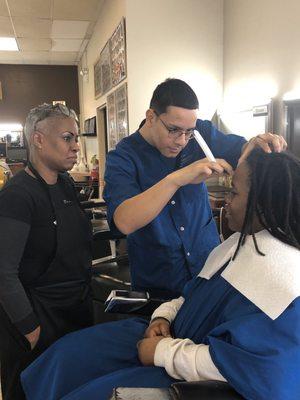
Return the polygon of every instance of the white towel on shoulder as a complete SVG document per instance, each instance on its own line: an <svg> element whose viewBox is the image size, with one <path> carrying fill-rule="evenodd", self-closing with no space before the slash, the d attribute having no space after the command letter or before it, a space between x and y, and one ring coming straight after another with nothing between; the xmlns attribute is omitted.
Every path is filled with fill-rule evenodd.
<svg viewBox="0 0 300 400"><path fill-rule="evenodd" d="M235 233L219 246L213 250L206 262L199 276L206 279L210 279L226 262L230 260L229 264L221 274L223 278L271 318L276 319L288 306L292 301L300 295L300 250L288 245L273 237L266 229L255 234L257 241L258 247L266 256L259 255L255 248L252 236L248 236L244 245L240 247L238 254L234 262L231 259L237 247L238 241L240 234Z"/></svg>

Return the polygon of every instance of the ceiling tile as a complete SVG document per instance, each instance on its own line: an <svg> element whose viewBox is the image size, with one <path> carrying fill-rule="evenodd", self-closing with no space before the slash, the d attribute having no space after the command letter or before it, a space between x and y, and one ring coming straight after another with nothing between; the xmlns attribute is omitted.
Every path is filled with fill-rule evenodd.
<svg viewBox="0 0 300 400"><path fill-rule="evenodd" d="M51 50L52 44L52 40L43 38L45 39L21 38L17 38L18 46L19 44L19 49L22 51L47 51Z"/></svg>
<svg viewBox="0 0 300 400"><path fill-rule="evenodd" d="M54 65L76 65L77 63L76 61L77 57L77 53L75 52L65 53L55 52L51 52L51 64Z"/></svg>
<svg viewBox="0 0 300 400"><path fill-rule="evenodd" d="M81 46L82 42L82 40L80 39L53 39L52 51L63 52L70 52L75 51L73 52L78 52Z"/></svg>
<svg viewBox="0 0 300 400"><path fill-rule="evenodd" d="M4 17L0 16L0 36L5 37L14 37L14 33L10 18L8 17Z"/></svg>
<svg viewBox="0 0 300 400"><path fill-rule="evenodd" d="M37 52L23 51L25 52L21 52L21 55L23 60L25 64L48 64L50 61L50 52L45 51Z"/></svg>
<svg viewBox="0 0 300 400"><path fill-rule="evenodd" d="M0 58L0 64L19 64L23 65L24 63L22 59L18 60L8 60L2 61Z"/></svg>
<svg viewBox="0 0 300 400"><path fill-rule="evenodd" d="M50 61L50 63L48 64L53 65L77 65L77 62L73 61L64 61L58 60L60 61Z"/></svg>
<svg viewBox="0 0 300 400"><path fill-rule="evenodd" d="M51 20L49 19L30 18L24 17L14 17L13 22L16 32L18 38L22 37L31 38L49 38L51 30Z"/></svg>
<svg viewBox="0 0 300 400"><path fill-rule="evenodd" d="M5 0L0 0L0 16L9 16L9 14L6 4Z"/></svg>
<svg viewBox="0 0 300 400"><path fill-rule="evenodd" d="M58 20L54 20L52 26L51 37L56 39L63 38L73 38L75 39L84 38L85 36L90 23L89 21L72 21Z"/></svg>
<svg viewBox="0 0 300 400"><path fill-rule="evenodd" d="M97 19L99 11L102 5L103 0L63 0L65 1L58 0L54 0L53 7L53 19L78 20L86 20L93 21Z"/></svg>
<svg viewBox="0 0 300 400"><path fill-rule="evenodd" d="M41 58L37 58L35 59L31 59L33 60L27 59L23 60L22 64L31 65L50 65L50 59L44 60L39 59Z"/></svg>
<svg viewBox="0 0 300 400"><path fill-rule="evenodd" d="M8 0L8 5L12 16L30 16L38 18L51 18L51 0Z"/></svg>
<svg viewBox="0 0 300 400"><path fill-rule="evenodd" d="M66 53L56 52L51 52L50 55L51 60L60 60L65 61L70 60L68 61L73 61L75 60L77 56L77 52L70 52Z"/></svg>
<svg viewBox="0 0 300 400"><path fill-rule="evenodd" d="M22 60L21 53L22 52L12 51L0 51L0 63L8 63L8 64L12 61L18 61Z"/></svg>

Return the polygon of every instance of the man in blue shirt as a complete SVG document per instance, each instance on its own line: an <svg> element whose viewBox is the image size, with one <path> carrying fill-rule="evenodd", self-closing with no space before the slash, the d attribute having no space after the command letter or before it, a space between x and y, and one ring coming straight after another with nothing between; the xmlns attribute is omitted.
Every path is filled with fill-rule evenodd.
<svg viewBox="0 0 300 400"><path fill-rule="evenodd" d="M284 140L276 135L263 134L247 143L245 139L236 135L226 135L218 131L210 122L197 119L199 103L196 94L185 82L177 79L168 79L156 87L147 112L144 125L136 132L122 140L115 149L108 154L105 176L106 185L103 196L108 206L108 220L112 230L116 229L127 235L128 252L130 261L132 285L135 290L148 290L151 294L171 298L179 296L186 282L199 273L212 249L219 244L219 237L209 203L205 180L214 173L232 172L241 156L245 157L254 146L261 146L267 151L280 151L284 145ZM208 161L198 144L193 138L194 129L198 130L217 159L217 163Z"/></svg>

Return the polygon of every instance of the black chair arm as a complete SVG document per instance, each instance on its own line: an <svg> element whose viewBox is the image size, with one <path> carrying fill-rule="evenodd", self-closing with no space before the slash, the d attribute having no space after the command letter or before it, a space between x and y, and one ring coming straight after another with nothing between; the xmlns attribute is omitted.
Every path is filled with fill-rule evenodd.
<svg viewBox="0 0 300 400"><path fill-rule="evenodd" d="M198 382L182 382L174 383L170 388L172 396L175 400L239 400L244 399L241 395L236 392L228 383L217 381L202 381Z"/></svg>
<svg viewBox="0 0 300 400"><path fill-rule="evenodd" d="M126 235L125 235L121 233L113 233L109 230L97 230L97 228L94 228L93 235L93 239L96 240L116 240L126 238Z"/></svg>
<svg viewBox="0 0 300 400"><path fill-rule="evenodd" d="M102 207L106 206L106 203L103 201L87 200L83 201L80 201L81 207L84 209L96 207Z"/></svg>
<svg viewBox="0 0 300 400"><path fill-rule="evenodd" d="M152 314L160 305L169 300L164 298L152 297L146 292L140 292L128 290L125 290L125 295L118 293L118 299L113 301L113 302L106 312L111 313L120 313L138 315L145 317L150 317ZM131 300L129 303L126 299L131 296ZM135 294L142 295L141 297L135 295ZM125 296L127 292L129 296ZM141 300L142 297L145 300ZM108 305L108 302L105 303ZM148 299L146 299L148 295Z"/></svg>

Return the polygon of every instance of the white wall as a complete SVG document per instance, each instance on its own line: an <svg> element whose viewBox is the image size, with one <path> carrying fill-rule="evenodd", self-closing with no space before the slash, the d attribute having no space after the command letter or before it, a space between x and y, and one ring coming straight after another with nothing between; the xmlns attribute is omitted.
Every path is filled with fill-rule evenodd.
<svg viewBox="0 0 300 400"><path fill-rule="evenodd" d="M106 96L111 92L109 92L97 99L95 99L94 92L94 63L98 60L101 51L126 12L126 0L104 0L98 21L97 22L92 37L82 58L78 69L87 67L89 70L89 77L88 82L85 82L82 77L78 74L79 84L80 103L81 115L81 122L88 118L92 117L96 115L96 109L106 103ZM98 154L98 144L96 138L84 138L86 149L88 163L93 154Z"/></svg>
<svg viewBox="0 0 300 400"><path fill-rule="evenodd" d="M80 66L89 68L89 82L87 83L83 82L82 101L82 107L81 112L84 116L85 119L96 115L96 108L104 104L106 100L107 93L103 96L97 99L94 98L94 63L98 60L101 51L123 17L126 11L125 4L126 6L125 0L105 0L100 13L100 17L97 22L92 36L86 50L86 54L83 55Z"/></svg>
<svg viewBox="0 0 300 400"><path fill-rule="evenodd" d="M80 67L89 67L89 82L85 84L80 76L80 99L82 120L96 115L96 108L105 103L107 94L99 99L94 100L94 87L93 66L99 55L101 50L124 15L126 19L127 51L128 92L129 116L129 131L133 132L143 118L148 107L152 93L158 83L169 77L177 77L185 80L192 86L199 96L201 118L211 118L222 98L223 42L223 0L105 0L92 38L82 59ZM94 144L93 139L85 139L89 154L93 153Z"/></svg>
<svg viewBox="0 0 300 400"><path fill-rule="evenodd" d="M277 127L283 130L282 109L282 98L288 91L296 91L293 97L300 98L300 53L299 49L300 29L299 19L300 11L300 0L225 0L224 5L224 103L226 107L225 121L229 127L234 125L234 121L230 119L230 111L241 110L264 103L271 97L275 98L280 106L276 109Z"/></svg>
<svg viewBox="0 0 300 400"><path fill-rule="evenodd" d="M200 103L200 116L204 118L211 118L221 100L223 79L223 0L126 0L126 18L127 40L129 124L131 132L137 129L138 125L143 118L148 107L153 91L158 84L168 77L174 77L184 79L191 85L198 95Z"/></svg>

